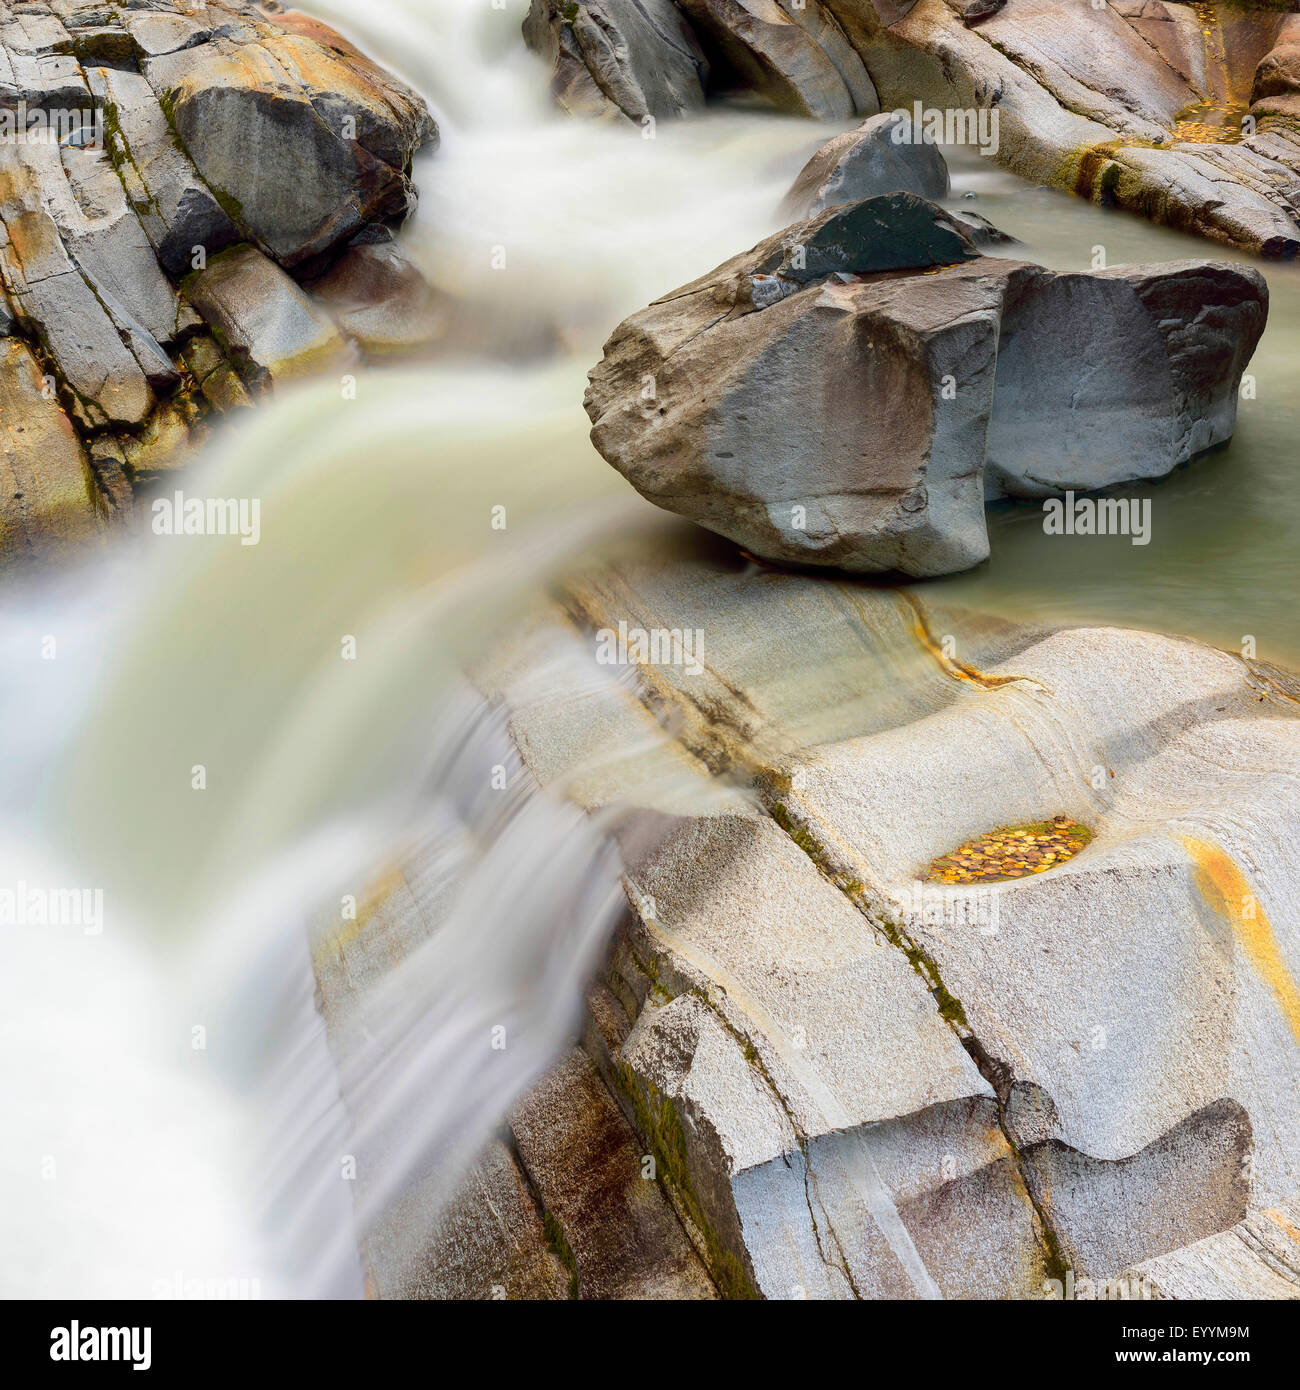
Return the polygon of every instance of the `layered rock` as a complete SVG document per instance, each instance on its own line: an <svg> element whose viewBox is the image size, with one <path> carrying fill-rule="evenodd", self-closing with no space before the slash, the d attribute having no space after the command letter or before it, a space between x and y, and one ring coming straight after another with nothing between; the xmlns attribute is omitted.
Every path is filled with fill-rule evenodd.
<svg viewBox="0 0 1300 1390"><path fill-rule="evenodd" d="M1300 1300L1300 1199L1293 1198L1267 1210L1253 1213L1229 1231L1218 1233L1193 1244L1150 1259L1125 1272L1121 1278L1143 1288L1144 1296L1174 1299L1247 1300L1261 1299Z"/></svg>
<svg viewBox="0 0 1300 1390"><path fill-rule="evenodd" d="M893 108L998 121L980 136L983 152L1032 182L1063 187L1108 206L1124 207L1167 224L1272 257L1293 257L1300 247L1300 27L1281 7L1129 0L1098 6L1037 0L814 0L798 7L787 0L679 0L712 66L706 94L738 93L783 111L837 121ZM611 109L599 86L602 64L571 41L548 49L560 91L594 90L596 109ZM626 52L652 55L661 49L643 40L625 45ZM589 7L579 4L557 10L546 0L547 13L572 11L571 28ZM570 109L591 110L594 103L569 100ZM959 133L955 139L975 144L976 135Z"/></svg>
<svg viewBox="0 0 1300 1390"><path fill-rule="evenodd" d="M206 413L248 403L261 390L310 366L342 369L354 357L333 317L301 290L292 275L319 277L353 244L387 236L414 205L409 169L413 153L437 134L422 101L327 27L292 13L275 16L243 0L190 9L165 4L113 12L85 4L9 7L0 19L0 108L16 121L25 110L29 124L0 144L0 323L33 353L50 387L22 428L44 433L51 408L81 439L96 526L129 513L130 481L176 465L203 433ZM68 530L62 502L66 482L54 475L48 489L34 484L24 494L22 534L56 543ZM345 312L389 310L385 347L403 346L396 287L370 280L367 300L350 294ZM0 544L0 564L33 548Z"/></svg>
<svg viewBox="0 0 1300 1390"><path fill-rule="evenodd" d="M1016 0L972 26L945 0L882 7L859 0L827 0L873 78L883 107L996 112L1000 126L993 158L1034 182L1065 187L1099 202L1140 212L1154 220L1271 256L1294 256L1300 245L1300 125L1281 107L1250 106L1254 72L1291 20L1282 14L1221 4L1201 6L1152 0L1126 0L1099 8L1037 0Z"/></svg>
<svg viewBox="0 0 1300 1390"><path fill-rule="evenodd" d="M894 194L832 209L787 229L625 320L610 337L585 398L595 446L649 500L702 524L768 559L923 576L962 570L988 557L985 499L1095 490L1133 479L1158 477L1232 435L1240 376L1264 328L1268 291L1258 272L1208 261L1070 275L980 254L952 216L912 194Z"/></svg>
<svg viewBox="0 0 1300 1390"><path fill-rule="evenodd" d="M718 1291L736 1297L1057 1297L1073 1278L1104 1282L1137 1272L1169 1297L1209 1290L1195 1270L1231 1271L1261 1240L1288 1243L1276 1209L1298 1187L1300 1120L1290 1099L1300 1072L1300 887L1288 846L1300 821L1295 679L1186 640L1113 629L1030 631L866 586L767 572L658 540L575 576L474 673L535 782L622 817L627 913L590 995L583 1042ZM929 862L992 827L1044 820L1063 812L1095 832L1081 854L1023 880L971 887L926 885ZM604 1103L572 1054L520 1109L525 1132L543 1115L564 1140L519 1150L530 1170L601 1171ZM398 935L439 929L401 890L385 895L386 935L350 945L354 977L382 968ZM623 638L620 679L606 681L609 633L695 633L692 662L654 657ZM542 1207L571 1250L597 1250L567 1184L553 1175ZM676 1233L649 1222L639 1269L680 1268ZM1294 1282L1265 1276L1266 1250L1248 1280L1256 1296L1287 1296ZM451 1210L459 1230L480 1205L473 1180ZM625 1247L594 1257L617 1289ZM585 1127L566 1117L575 1093L587 1094ZM427 1260L455 1253L430 1226ZM564 1148L585 1130L587 1154Z"/></svg>
<svg viewBox="0 0 1300 1390"><path fill-rule="evenodd" d="M552 91L560 105L571 113L642 121L647 117L673 119L702 109L709 67L688 22L670 0L533 0L522 30L526 41L552 69Z"/></svg>
<svg viewBox="0 0 1300 1390"><path fill-rule="evenodd" d="M816 0L795 4L780 0L568 0L534 0L523 26L524 38L552 69L551 89L561 107L575 114L632 119L679 117L700 109L709 94L738 91L777 110L820 119L843 119L879 111L876 94L863 63L827 6Z"/></svg>
<svg viewBox="0 0 1300 1390"><path fill-rule="evenodd" d="M821 119L840 120L880 110L872 80L828 5L812 0L797 5L787 0L679 0L680 7L691 21L712 61L715 81L726 87L738 88L757 97L776 110Z"/></svg>

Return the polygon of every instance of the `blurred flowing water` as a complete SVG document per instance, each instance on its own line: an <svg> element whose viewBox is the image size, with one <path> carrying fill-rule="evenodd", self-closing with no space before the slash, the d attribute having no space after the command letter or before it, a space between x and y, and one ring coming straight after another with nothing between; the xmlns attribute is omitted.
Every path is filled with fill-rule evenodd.
<svg viewBox="0 0 1300 1390"><path fill-rule="evenodd" d="M0 595L0 883L103 889L103 928L0 926L0 1065L7 1108L2 1286L6 1293L169 1296L251 1280L261 1294L357 1294L363 1285L356 1244L398 1192L470 1151L567 1038L619 897L610 823L529 788L516 766L508 795L488 794L487 769L510 758L503 732L461 674L561 567L636 529L673 541L685 528L642 502L591 450L581 403L585 372L618 319L779 226L775 210L795 171L831 129L726 109L655 131L573 121L551 110L541 65L521 46L522 0L495 9L481 0L322 0L311 7L427 94L442 127L442 149L416 162L421 205L405 247L482 332L433 363L365 372L353 400L328 380L289 393L226 430L182 483L188 494L261 499L261 543L138 534L95 567ZM922 586L1016 618L1152 626L1235 646L1247 632L1276 659L1300 653L1300 621L1292 595L1300 492L1289 486L1300 408L1290 383L1300 305L1293 271L1270 267L1273 314L1233 445L1154 488L1154 540L1043 537L1040 512L1010 508L992 516L993 561L975 574ZM446 844L452 906L436 936L358 998L328 1048L315 1006L307 927L409 847ZM1016 182L979 159L953 154L955 193L1027 243L1015 253L1059 267L1090 265L1100 244L1109 264L1225 252ZM504 1054L484 1053L483 1030L500 1025L517 1041ZM364 1182L340 1181L345 1156L359 1155Z"/></svg>

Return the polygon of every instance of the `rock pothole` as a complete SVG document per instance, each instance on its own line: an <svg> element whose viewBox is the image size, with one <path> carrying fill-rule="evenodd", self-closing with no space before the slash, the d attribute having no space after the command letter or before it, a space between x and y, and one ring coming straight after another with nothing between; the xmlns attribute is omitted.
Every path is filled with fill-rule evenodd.
<svg viewBox="0 0 1300 1390"><path fill-rule="evenodd" d="M924 874L925 881L946 884L1004 882L1042 873L1074 857L1093 839L1093 831L1065 815L1058 815L1048 821L999 828L980 835L933 861Z"/></svg>

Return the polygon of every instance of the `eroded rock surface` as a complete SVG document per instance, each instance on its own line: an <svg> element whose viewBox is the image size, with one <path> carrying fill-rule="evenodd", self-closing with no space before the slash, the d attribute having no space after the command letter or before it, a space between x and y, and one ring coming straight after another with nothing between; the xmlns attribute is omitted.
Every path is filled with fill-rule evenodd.
<svg viewBox="0 0 1300 1390"><path fill-rule="evenodd" d="M1295 257L1300 247L1300 21L1280 6L1126 0L1100 6L1042 0L821 0L679 0L712 66L705 94L739 94L791 113L837 120L894 109L960 116L958 141L980 144L985 153L1032 182L1066 188L1105 205L1127 208L1167 224L1272 257ZM572 41L563 55L553 56L558 86L596 88L600 64L587 65ZM575 2L571 28L589 7ZM632 44L628 52L650 53L649 46Z"/></svg>
<svg viewBox="0 0 1300 1390"><path fill-rule="evenodd" d="M705 525L767 559L924 576L959 571L988 558L985 499L1093 490L1136 479L1158 477L1232 435L1240 376L1264 328L1268 293L1262 276L1248 268L1198 260L1076 274L980 255L960 222L914 194L899 193L834 208L787 229L625 320L610 337L585 398L595 446L649 500Z"/></svg>
<svg viewBox="0 0 1300 1390"><path fill-rule="evenodd" d="M342 364L350 352L332 316L309 299L292 276L321 275L356 241L366 242L402 221L414 203L410 159L437 132L421 100L330 29L293 12L272 14L244 0L190 6L163 0L130 9L36 1L0 6L0 107L41 121L0 144L0 331L22 341L51 387L25 415L12 416L11 432L51 430L51 409L67 424L89 461L87 507L101 524L129 513L130 483L177 464L203 432L206 413L248 403L258 391L304 367ZM18 509L29 545L0 542L0 565L29 552L53 553L68 535L67 478L53 450L44 480L40 461ZM394 286L370 281L368 302L350 295L346 312L397 313ZM388 340L402 336L389 321Z"/></svg>
<svg viewBox="0 0 1300 1390"><path fill-rule="evenodd" d="M1247 1285L1256 1296L1293 1296L1295 1234L1287 1203L1300 1175L1300 1115L1292 1102L1300 1072L1300 885L1288 846L1300 821L1295 679L1184 639L1113 629L1027 630L863 585L741 567L686 538L623 546L620 560L576 574L474 673L534 780L591 808L620 806L628 909L589 998L583 1046L656 1166L657 1182L718 1289L728 1297L1054 1297L1070 1277L1098 1282L1138 1275L1173 1298ZM1046 820L1058 813L1089 826L1094 839L1072 859L1022 880L952 889L922 882L933 857L994 827ZM589 1146L565 1171L600 1171L604 1105L574 1053L522 1108ZM602 632L698 633L694 662L651 661L629 647L621 680L600 681ZM438 927L402 888L384 896L388 936ZM671 1266L678 1235L655 1219L640 1268ZM568 1183L554 1175L551 1219L582 1226ZM382 969L389 949L377 940L354 968ZM558 1118L585 1091L586 1125ZM474 1210L473 1182L455 1210Z"/></svg>
<svg viewBox="0 0 1300 1390"><path fill-rule="evenodd" d="M668 0L533 0L522 30L526 41L553 70L552 91L561 107L575 114L633 120L681 117L703 109L709 66L684 15Z"/></svg>

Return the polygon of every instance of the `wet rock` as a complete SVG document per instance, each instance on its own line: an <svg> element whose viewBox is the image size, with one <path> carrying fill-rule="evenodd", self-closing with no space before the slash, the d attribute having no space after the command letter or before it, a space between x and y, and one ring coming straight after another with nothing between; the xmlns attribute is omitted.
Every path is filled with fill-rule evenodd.
<svg viewBox="0 0 1300 1390"><path fill-rule="evenodd" d="M1240 376L1262 332L1267 310L1267 286L1255 271L1202 261L1064 275L978 253L952 216L912 194L895 194L832 210L777 235L628 319L612 334L585 398L595 446L647 498L718 532L766 559L918 575L953 573L988 557L985 496L1042 496L1158 476L1231 436Z"/></svg>
<svg viewBox="0 0 1300 1390"><path fill-rule="evenodd" d="M330 309L340 329L368 355L383 356L427 349L441 334L447 313L423 275L391 241L350 246L326 275L310 284L311 295Z"/></svg>
<svg viewBox="0 0 1300 1390"><path fill-rule="evenodd" d="M552 90L565 109L586 114L621 114L634 121L679 117L703 109L709 66L687 21L671 0L538 0L534 0L522 27L526 41L554 70Z"/></svg>
<svg viewBox="0 0 1300 1390"><path fill-rule="evenodd" d="M1097 9L1032 0L1017 0L970 29L950 5L918 4L898 19L881 21L853 0L829 0L877 85L882 106L908 105L919 99L927 109L998 113L999 129L994 159L1034 182L1061 186L1108 205L1129 208L1160 222L1271 256L1294 256L1300 247L1300 142L1295 114L1277 110L1253 135L1226 130L1222 141L1184 140L1179 136L1182 113L1203 103L1227 111L1248 106L1254 70L1292 16L1218 6L1208 42L1192 6L1130 0Z"/></svg>
<svg viewBox="0 0 1300 1390"><path fill-rule="evenodd" d="M45 376L29 348L18 339L0 339L0 487L0 565L27 557L82 551L98 541L102 524L86 459L72 424L54 396L46 390Z"/></svg>
<svg viewBox="0 0 1300 1390"><path fill-rule="evenodd" d="M795 221L813 216L829 207L897 191L911 192L933 201L946 197L950 186L946 162L936 145L917 132L914 143L911 117L895 111L872 116L857 129L835 137L820 148L800 172L782 205L781 214Z"/></svg>
<svg viewBox="0 0 1300 1390"><path fill-rule="evenodd" d="M995 226L986 218L965 208L952 208L949 214L977 247L1014 245L1019 244L1018 239L1004 232Z"/></svg>
<svg viewBox="0 0 1300 1390"><path fill-rule="evenodd" d="M506 1141L493 1139L474 1163L470 1175L450 1202L439 1202L435 1193L417 1191L395 1206L365 1245L369 1293L381 1298L475 1300L560 1300L570 1296L571 1274L552 1247L526 1177ZM430 1208L436 1214L422 1254L408 1268L391 1259L393 1248L402 1246L400 1231L430 1220Z"/></svg>
<svg viewBox="0 0 1300 1390"><path fill-rule="evenodd" d="M996 14L1006 6L1006 0L957 0L954 7L967 27L973 27Z"/></svg>
<svg viewBox="0 0 1300 1390"><path fill-rule="evenodd" d="M217 52L209 44L147 61L144 72L197 172L241 229L284 265L293 265L330 249L373 219L404 218L415 196L406 171L415 150L432 136L434 127L420 100L373 65L295 34L274 34ZM310 180L302 177L304 165L314 171Z"/></svg>
<svg viewBox="0 0 1300 1390"><path fill-rule="evenodd" d="M680 9L686 14L711 63L715 85L734 87L759 98L777 110L827 120L842 120L880 110L873 81L830 8L815 0L798 7L773 0L680 0Z"/></svg>
<svg viewBox="0 0 1300 1390"><path fill-rule="evenodd" d="M324 307L316 303L277 265L252 246L240 246L220 253L207 267L186 280L186 296L213 329L248 381L268 381L276 385L328 369L343 369L356 359Z"/></svg>
<svg viewBox="0 0 1300 1390"><path fill-rule="evenodd" d="M83 425L138 424L155 404L150 377L161 382L175 375L158 345L141 325L95 276L94 241L88 245L71 236L66 244L44 193L46 182L64 183L56 146L18 144L7 151L0 177L0 276L17 321L36 339L44 343L74 399L76 412Z"/></svg>
<svg viewBox="0 0 1300 1390"><path fill-rule="evenodd" d="M156 0L144 9L32 2L0 15L0 106L91 113L79 130L60 140L0 142L0 334L17 333L39 350L39 366L81 438L95 507L108 519L130 514L129 478L175 466L189 455L199 414L249 403L239 369L267 380L350 359L333 321L278 268L291 265L321 277L349 242L400 223L414 198L407 171L414 151L437 136L421 100L326 26L294 14L273 15L244 0L187 7ZM200 362L187 346L204 323L179 283L240 243L256 243L265 265L244 258L194 285L238 361ZM349 307L373 312L356 330L382 341L411 333L418 287L405 282L384 300ZM24 524L36 525L49 509L33 505Z"/></svg>
<svg viewBox="0 0 1300 1390"><path fill-rule="evenodd" d="M543 1207L563 1234L563 1247L571 1262L577 1296L585 1298L706 1299L717 1297L713 1285L656 1181L643 1162L643 1150L585 1054L576 1049L549 1071L513 1111L510 1123L523 1164L537 1188Z"/></svg>

